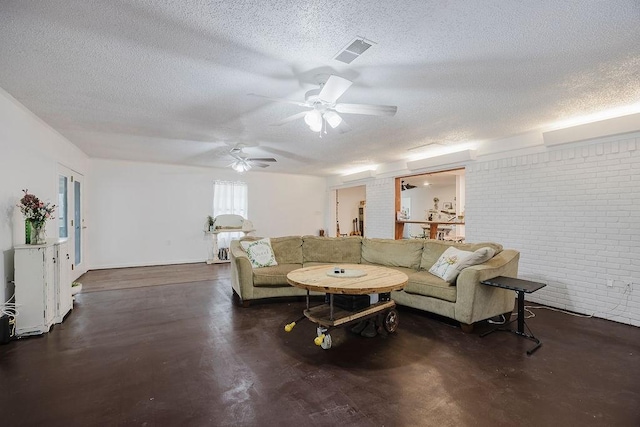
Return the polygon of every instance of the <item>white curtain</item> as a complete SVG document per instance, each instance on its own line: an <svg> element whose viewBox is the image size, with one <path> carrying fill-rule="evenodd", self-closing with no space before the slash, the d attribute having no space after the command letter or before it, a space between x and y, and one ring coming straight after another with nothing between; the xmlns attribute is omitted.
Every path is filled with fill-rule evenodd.
<svg viewBox="0 0 640 427"><path fill-rule="evenodd" d="M217 215L226 214L235 214L240 215L247 220L248 202L248 187L246 183L242 182L220 181L214 181L213 204L213 213L214 219ZM239 239L244 233L223 233L219 235L219 247L228 247L231 240Z"/></svg>

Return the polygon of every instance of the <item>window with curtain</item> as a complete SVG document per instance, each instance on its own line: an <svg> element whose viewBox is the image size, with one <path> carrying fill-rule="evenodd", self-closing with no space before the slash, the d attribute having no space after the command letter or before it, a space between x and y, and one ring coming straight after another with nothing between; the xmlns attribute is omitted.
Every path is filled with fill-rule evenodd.
<svg viewBox="0 0 640 427"><path fill-rule="evenodd" d="M240 215L247 220L248 202L248 187L246 183L242 182L220 181L214 181L213 204L213 213L214 219L217 215L226 214L233 214ZM237 233L223 233L219 235L219 243L220 247L228 247L231 240L239 239L244 234L239 232Z"/></svg>

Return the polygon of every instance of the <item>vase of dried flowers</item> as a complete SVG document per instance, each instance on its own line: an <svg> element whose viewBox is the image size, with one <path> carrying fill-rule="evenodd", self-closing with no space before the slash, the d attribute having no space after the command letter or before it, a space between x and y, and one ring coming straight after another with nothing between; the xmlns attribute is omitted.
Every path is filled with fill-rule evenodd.
<svg viewBox="0 0 640 427"><path fill-rule="evenodd" d="M31 232L31 244L39 245L46 243L46 228L44 222L33 222L32 220L31 225L32 234Z"/></svg>
<svg viewBox="0 0 640 427"><path fill-rule="evenodd" d="M28 193L28 190L23 190L24 196L20 199L20 203L17 205L20 209L25 218L25 242L28 244L44 244L46 241L46 234L45 229L46 221L51 218L56 206L49 203L45 203L39 200L35 195Z"/></svg>
<svg viewBox="0 0 640 427"><path fill-rule="evenodd" d="M26 219L25 222L25 242L26 244L30 244L31 243L32 229L32 224L30 220Z"/></svg>

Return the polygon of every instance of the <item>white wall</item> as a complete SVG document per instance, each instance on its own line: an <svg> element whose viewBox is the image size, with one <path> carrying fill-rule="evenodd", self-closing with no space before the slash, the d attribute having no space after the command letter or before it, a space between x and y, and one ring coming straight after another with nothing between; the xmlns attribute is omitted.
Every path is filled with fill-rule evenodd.
<svg viewBox="0 0 640 427"><path fill-rule="evenodd" d="M0 277L3 281L0 285L0 296L3 302L12 295L13 287L6 284L14 278L13 258L13 245L25 244L24 220L16 205L23 194L21 190L26 189L44 201L57 203L58 181L58 164L62 164L87 176L88 157L62 136L52 129L3 90L0 88L0 250L3 256L0 266ZM47 225L47 238L57 237L58 233L55 221L49 221Z"/></svg>
<svg viewBox="0 0 640 427"><path fill-rule="evenodd" d="M531 295L526 299L590 315L596 311L596 316L640 326L640 178L640 139L626 137L596 141L576 146L552 149L545 152L474 163L467 168L466 213L466 233L469 241L496 241L521 252L519 276L547 283L547 287ZM634 289L630 296L623 292L626 281L634 281ZM613 280L614 287L607 287L607 279Z"/></svg>
<svg viewBox="0 0 640 427"><path fill-rule="evenodd" d="M380 178L371 180L366 183L366 218L367 224L365 228L368 238L394 238L396 213L395 210L395 178Z"/></svg>
<svg viewBox="0 0 640 427"><path fill-rule="evenodd" d="M316 234L325 224L324 208L328 198L325 179L318 177L252 172L241 175L229 170L94 159L91 162L91 183L88 188L92 221L87 225L91 243L91 268L106 268L126 266L153 265L204 261L207 257L210 237L203 234L205 218L212 213L213 181L217 179L243 181L249 183L249 217L256 229L254 235L271 237L302 234Z"/></svg>

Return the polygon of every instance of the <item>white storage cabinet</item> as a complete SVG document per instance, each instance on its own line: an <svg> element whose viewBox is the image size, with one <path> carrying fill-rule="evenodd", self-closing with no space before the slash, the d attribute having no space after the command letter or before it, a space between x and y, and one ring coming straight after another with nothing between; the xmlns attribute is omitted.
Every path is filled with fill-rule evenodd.
<svg viewBox="0 0 640 427"><path fill-rule="evenodd" d="M19 245L15 247L14 261L15 271L15 301L17 305L16 328L16 334L20 336L46 333L54 323L60 323L72 307L71 286L69 279L69 263L66 239L54 239L42 245Z"/></svg>

